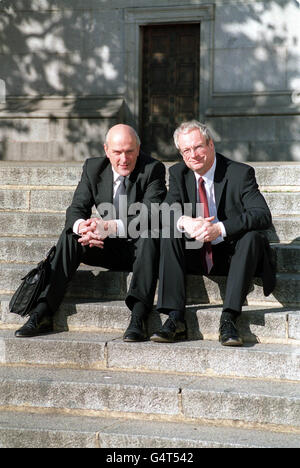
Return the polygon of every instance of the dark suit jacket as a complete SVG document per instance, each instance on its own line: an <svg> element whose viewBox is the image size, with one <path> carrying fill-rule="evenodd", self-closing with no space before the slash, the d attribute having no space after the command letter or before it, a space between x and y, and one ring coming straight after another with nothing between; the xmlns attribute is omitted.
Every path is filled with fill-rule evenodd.
<svg viewBox="0 0 300 468"><path fill-rule="evenodd" d="M272 216L264 198L260 192L256 181L254 169L248 165L230 160L217 152L216 157L216 167L214 181L215 196L218 219L223 222L227 234L226 242L234 242L244 234L249 231L262 231L271 227L272 223ZM186 166L184 162L180 162L170 168L170 178L169 191L165 201L169 204L178 203L183 207L184 203L192 203L193 209L193 218L196 214L197 190L194 173ZM269 295L275 287L275 275L270 246L265 237L265 252L262 275L265 295Z"/></svg>
<svg viewBox="0 0 300 468"><path fill-rule="evenodd" d="M66 229L72 229L76 220L81 219L90 219L93 205L98 206L103 203L113 203L113 174L111 165L109 159L105 157L92 158L88 159L84 163L81 179L74 194L71 206L67 209L66 218ZM165 173L165 166L160 162L148 156L141 152L139 156L134 170L130 175L128 179L126 191L128 199L128 206L134 203L142 203L150 210L151 203L160 204L166 196ZM128 216L127 220L128 224L135 219L136 226L138 223L138 213Z"/></svg>

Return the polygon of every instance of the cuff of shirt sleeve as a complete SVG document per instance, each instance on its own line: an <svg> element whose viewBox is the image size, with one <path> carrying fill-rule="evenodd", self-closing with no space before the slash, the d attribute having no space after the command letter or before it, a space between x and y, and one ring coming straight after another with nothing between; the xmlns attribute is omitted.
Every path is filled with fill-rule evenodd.
<svg viewBox="0 0 300 468"><path fill-rule="evenodd" d="M80 234L78 232L80 223L85 221L84 219L80 219L76 221L73 226L73 232L78 235Z"/></svg>
<svg viewBox="0 0 300 468"><path fill-rule="evenodd" d="M186 232L185 231L184 228L181 227L180 224L181 226L181 221L183 217L182 215L178 220L177 222L177 226L176 226L178 231L182 233Z"/></svg>
<svg viewBox="0 0 300 468"><path fill-rule="evenodd" d="M221 229L222 237L225 238L227 236L225 227L223 223L221 222L219 222L219 225Z"/></svg>
<svg viewBox="0 0 300 468"><path fill-rule="evenodd" d="M112 235L109 237L123 237L123 239L126 235L125 228L123 221L121 219L117 219L113 221L115 221L117 225L117 229L116 236Z"/></svg>

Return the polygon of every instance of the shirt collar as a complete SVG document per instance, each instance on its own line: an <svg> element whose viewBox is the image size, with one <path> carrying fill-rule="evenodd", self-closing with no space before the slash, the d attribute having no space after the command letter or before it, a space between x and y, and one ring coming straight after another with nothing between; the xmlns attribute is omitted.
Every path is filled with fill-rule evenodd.
<svg viewBox="0 0 300 468"><path fill-rule="evenodd" d="M119 174L115 171L113 167L112 166L113 176L113 182L115 183L119 180L120 174Z"/></svg>
<svg viewBox="0 0 300 468"><path fill-rule="evenodd" d="M216 167L216 158L215 156L214 162L212 166L202 177L205 183L205 184L209 186L213 184L214 180L214 176ZM199 178L201 177L198 173L194 172L196 179L198 185Z"/></svg>

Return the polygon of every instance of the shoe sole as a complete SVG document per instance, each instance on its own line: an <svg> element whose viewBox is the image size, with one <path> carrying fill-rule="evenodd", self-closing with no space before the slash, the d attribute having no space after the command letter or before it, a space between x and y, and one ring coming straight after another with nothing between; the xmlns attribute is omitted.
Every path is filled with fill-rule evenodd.
<svg viewBox="0 0 300 468"><path fill-rule="evenodd" d="M47 331L34 334L30 335L17 335L15 332L15 338L32 338L45 335L49 335L58 333L58 332L51 330L53 331Z"/></svg>
<svg viewBox="0 0 300 468"><path fill-rule="evenodd" d="M146 337L142 339L137 339L123 338L123 342L133 343L136 342L143 342L147 341L147 338Z"/></svg>
<svg viewBox="0 0 300 468"><path fill-rule="evenodd" d="M151 338L150 336L150 341L158 343L174 343L175 341L176 340L172 340L164 338L157 336L152 336Z"/></svg>
<svg viewBox="0 0 300 468"><path fill-rule="evenodd" d="M187 340L187 338L186 334L177 334L174 339L169 339L161 337L158 335L153 335L151 338L150 336L150 341L152 341L158 343L173 343Z"/></svg>
<svg viewBox="0 0 300 468"><path fill-rule="evenodd" d="M239 341L231 340L229 340L223 343L219 340L222 346L233 347L239 347L243 346L243 342Z"/></svg>

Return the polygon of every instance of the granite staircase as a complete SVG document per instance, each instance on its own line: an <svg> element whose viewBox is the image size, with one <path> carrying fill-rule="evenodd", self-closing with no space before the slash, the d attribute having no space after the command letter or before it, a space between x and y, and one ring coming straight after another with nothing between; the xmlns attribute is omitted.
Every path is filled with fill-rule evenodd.
<svg viewBox="0 0 300 468"><path fill-rule="evenodd" d="M255 279L239 324L246 343L243 348L223 348L218 341L218 329L225 278L188 277L188 317L189 341L172 344L161 344L149 342L128 344L122 341L122 334L128 323L129 313L123 302L131 276L129 272L114 272L82 265L71 283L63 303L55 319L57 333L30 339L15 339L14 332L25 320L9 313L8 304L23 275L42 258L56 241L64 223L64 214L81 173L81 163L29 163L0 162L0 448L18 447L181 448L243 447L300 447L300 163L254 163L258 181L272 212L274 227L268 234L277 263L277 287L271 296L264 298L260 279ZM162 318L154 311L149 321L149 333L159 325Z"/></svg>

